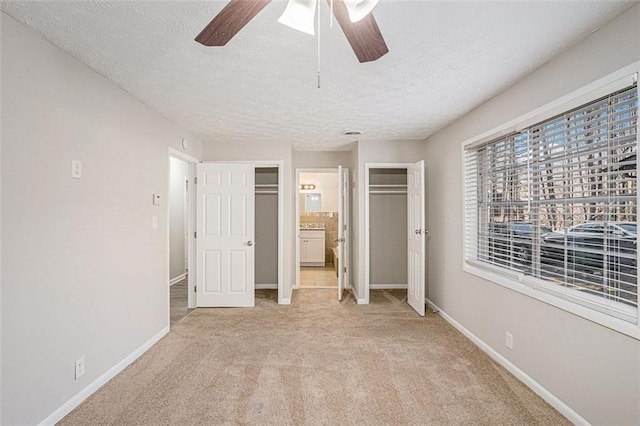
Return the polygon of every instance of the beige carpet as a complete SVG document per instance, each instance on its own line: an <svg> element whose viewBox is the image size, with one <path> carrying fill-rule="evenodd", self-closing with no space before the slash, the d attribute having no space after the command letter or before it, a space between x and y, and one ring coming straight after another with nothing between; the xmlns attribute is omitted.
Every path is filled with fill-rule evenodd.
<svg viewBox="0 0 640 426"><path fill-rule="evenodd" d="M429 312L425 318L418 317L406 304L405 291L374 291L369 306L358 306L348 295L342 303L335 300L335 290L311 289L296 291L292 306L277 306L275 290L257 291L255 308L225 309L197 309L171 329L170 333L138 360L107 384L61 421L62 425L194 425L206 424L308 425L394 425L405 424L426 425L487 425L570 424L562 416L502 368L496 365L474 345L437 315Z"/></svg>

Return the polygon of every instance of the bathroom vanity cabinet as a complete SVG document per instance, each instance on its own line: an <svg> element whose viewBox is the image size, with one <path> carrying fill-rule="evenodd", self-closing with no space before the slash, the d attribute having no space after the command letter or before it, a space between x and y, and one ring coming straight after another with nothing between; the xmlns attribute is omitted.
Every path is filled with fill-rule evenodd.
<svg viewBox="0 0 640 426"><path fill-rule="evenodd" d="M325 229L309 229L307 230L300 230L300 266L325 266Z"/></svg>

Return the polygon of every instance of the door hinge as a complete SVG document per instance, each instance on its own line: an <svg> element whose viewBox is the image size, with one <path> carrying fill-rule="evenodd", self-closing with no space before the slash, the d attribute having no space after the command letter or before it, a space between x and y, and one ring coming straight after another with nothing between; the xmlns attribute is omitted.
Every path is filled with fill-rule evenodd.
<svg viewBox="0 0 640 426"><path fill-rule="evenodd" d="M194 184L197 185L198 180L196 176L194 179Z"/></svg>
<svg viewBox="0 0 640 426"><path fill-rule="evenodd" d="M346 231L347 229L347 225L345 225L347 224L343 225L343 230Z"/></svg>
<svg viewBox="0 0 640 426"><path fill-rule="evenodd" d="M343 269L343 273L346 273L347 272L347 268L345 266Z"/></svg>
<svg viewBox="0 0 640 426"><path fill-rule="evenodd" d="M197 232L194 232L194 238L197 238Z"/></svg>
<svg viewBox="0 0 640 426"><path fill-rule="evenodd" d="M198 285L194 286L194 292L197 292L197 286Z"/></svg>

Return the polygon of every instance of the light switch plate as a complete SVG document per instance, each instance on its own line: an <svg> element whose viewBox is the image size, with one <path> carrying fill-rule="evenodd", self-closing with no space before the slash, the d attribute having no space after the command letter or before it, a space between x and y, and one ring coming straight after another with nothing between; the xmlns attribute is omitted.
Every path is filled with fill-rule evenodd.
<svg viewBox="0 0 640 426"><path fill-rule="evenodd" d="M160 205L160 195L158 194L153 194L153 205Z"/></svg>
<svg viewBox="0 0 640 426"><path fill-rule="evenodd" d="M510 332L506 332L506 339L505 343L506 347L513 350L513 336Z"/></svg>
<svg viewBox="0 0 640 426"><path fill-rule="evenodd" d="M72 178L79 179L82 177L82 165L81 161L77 160L72 160Z"/></svg>
<svg viewBox="0 0 640 426"><path fill-rule="evenodd" d="M85 369L85 360L84 356L80 358L75 362L75 373L74 377L76 381L77 380L83 375L84 375Z"/></svg>

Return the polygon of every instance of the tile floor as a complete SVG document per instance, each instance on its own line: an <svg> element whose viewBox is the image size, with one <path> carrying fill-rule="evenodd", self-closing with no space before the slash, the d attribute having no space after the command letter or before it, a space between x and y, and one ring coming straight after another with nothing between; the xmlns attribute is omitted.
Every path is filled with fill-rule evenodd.
<svg viewBox="0 0 640 426"><path fill-rule="evenodd" d="M324 267L300 267L300 288L316 288L337 287L337 276L334 268L331 264Z"/></svg>

